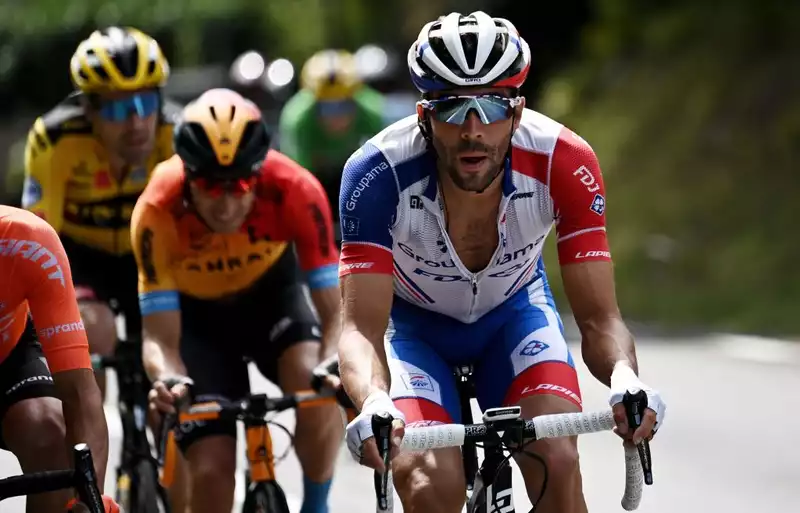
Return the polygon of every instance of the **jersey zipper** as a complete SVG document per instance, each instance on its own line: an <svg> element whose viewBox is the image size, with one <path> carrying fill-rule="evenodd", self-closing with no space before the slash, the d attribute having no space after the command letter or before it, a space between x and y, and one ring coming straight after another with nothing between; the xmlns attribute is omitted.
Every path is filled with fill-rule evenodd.
<svg viewBox="0 0 800 513"><path fill-rule="evenodd" d="M464 266L457 254L452 244L444 223L441 203L439 203L439 209L433 211L437 220L442 236L454 263L457 269L461 272L462 276L469 280L472 292L472 296L468 313L468 319L472 320L473 313L478 302L478 281L480 276L488 270L492 268L498 257L498 253L503 251L502 241L505 235L500 220L505 216L507 208L510 202L510 196L504 196L501 202L498 214L497 223L499 241L487 267L477 273L473 273ZM438 191L439 196L442 191Z"/></svg>

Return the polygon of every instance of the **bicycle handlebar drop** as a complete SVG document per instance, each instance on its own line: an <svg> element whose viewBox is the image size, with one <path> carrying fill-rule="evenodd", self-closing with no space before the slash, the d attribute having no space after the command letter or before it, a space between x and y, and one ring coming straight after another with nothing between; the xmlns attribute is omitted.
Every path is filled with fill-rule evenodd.
<svg viewBox="0 0 800 513"><path fill-rule="evenodd" d="M568 413L544 415L528 420L519 419L519 408L498 408L486 411L513 422L524 423L521 431L523 439L530 440L575 436L611 430L615 427L613 411ZM400 450L415 452L448 448L483 442L492 437L498 437L502 442L519 444L523 440L514 440L513 429L503 432L503 428L494 426L492 421L482 424L446 424L406 428ZM621 505L627 511L636 510L640 504L644 482L652 484L652 471L649 445L646 440L636 446L625 444L625 487ZM392 419L389 415L375 414L372 420L373 430L378 448L386 469L385 473L375 472L375 485L378 513L391 513L393 509L392 499L393 488L389 468L389 436ZM641 392L625 394L624 402L630 426L638 427L646 405L646 395Z"/></svg>

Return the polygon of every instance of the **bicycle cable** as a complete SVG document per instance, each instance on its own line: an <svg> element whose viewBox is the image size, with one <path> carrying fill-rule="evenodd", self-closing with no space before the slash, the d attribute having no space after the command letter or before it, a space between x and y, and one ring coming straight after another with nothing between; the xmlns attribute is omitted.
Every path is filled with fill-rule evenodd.
<svg viewBox="0 0 800 513"><path fill-rule="evenodd" d="M277 457L273 456L274 465L283 461L289 454L295 444L295 438L293 434L283 425L277 422L270 420L266 420L267 426L272 425L276 426L286 433L289 438L289 443L285 451L281 456Z"/></svg>
<svg viewBox="0 0 800 513"><path fill-rule="evenodd" d="M525 450L526 446L537 440L535 439L530 439L517 448L511 448L505 447L501 450L504 452L508 451L509 454L503 458L498 466L494 476L493 481L497 479L501 470L506 466L509 466L511 458L517 453L523 454L537 461L542 465L543 471L543 480L540 492L529 513L535 513L537 506L544 496L548 482L548 469L545 461L540 455ZM483 501L484 506L488 499L486 494L482 493L479 499ZM484 449L483 443L474 445L478 448ZM480 505L480 502L476 502L476 506Z"/></svg>

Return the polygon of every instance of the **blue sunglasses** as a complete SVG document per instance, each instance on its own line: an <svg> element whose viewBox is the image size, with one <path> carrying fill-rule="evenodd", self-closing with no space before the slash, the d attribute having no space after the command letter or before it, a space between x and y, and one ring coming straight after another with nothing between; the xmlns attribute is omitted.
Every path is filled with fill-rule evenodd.
<svg viewBox="0 0 800 513"><path fill-rule="evenodd" d="M316 107L318 114L323 117L332 117L346 115L350 114L355 111L355 103L350 100L343 100L341 101L318 101Z"/></svg>
<svg viewBox="0 0 800 513"><path fill-rule="evenodd" d="M125 98L113 100L106 100L102 102L99 111L101 117L106 120L112 122L123 122L133 115L143 118L151 115L158 110L160 102L160 96L158 92L154 91L149 91L135 94Z"/></svg>
<svg viewBox="0 0 800 513"><path fill-rule="evenodd" d="M519 97L510 98L496 95L477 95L473 96L453 96L432 100L420 100L419 105L424 109L432 112L435 119L441 122L459 125L463 124L471 111L475 112L483 124L490 124L511 118L515 108L521 104L523 98Z"/></svg>

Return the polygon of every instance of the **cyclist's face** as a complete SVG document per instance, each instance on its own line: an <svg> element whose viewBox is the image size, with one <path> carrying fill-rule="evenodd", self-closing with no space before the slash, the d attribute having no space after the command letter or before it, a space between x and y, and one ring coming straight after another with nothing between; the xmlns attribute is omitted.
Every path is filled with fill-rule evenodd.
<svg viewBox="0 0 800 513"><path fill-rule="evenodd" d="M321 125L326 132L335 134L347 131L355 120L355 103L351 101L345 100L343 101L321 101L317 102L317 115Z"/></svg>
<svg viewBox="0 0 800 513"><path fill-rule="evenodd" d="M481 192L492 183L502 166L510 144L513 132L518 127L524 101L512 110L515 114L512 121L511 116L485 124L474 110L470 110L462 124L442 121L430 111L424 111L430 122L432 143L437 153L440 169L448 174L456 186L465 191ZM444 95L433 96L432 100L448 96L466 96L495 95L505 97L513 96L511 90L500 88L451 90Z"/></svg>
<svg viewBox="0 0 800 513"><path fill-rule="evenodd" d="M98 104L88 110L91 112L91 120L97 134L107 151L129 165L136 166L144 165L154 150L155 145L160 99L159 94L155 89L130 93L104 93L100 95Z"/></svg>
<svg viewBox="0 0 800 513"><path fill-rule="evenodd" d="M245 191L241 190L224 192L205 186L201 182L189 181L192 202L198 214L214 232L227 234L239 231L251 210L255 200L255 193L253 189Z"/></svg>

